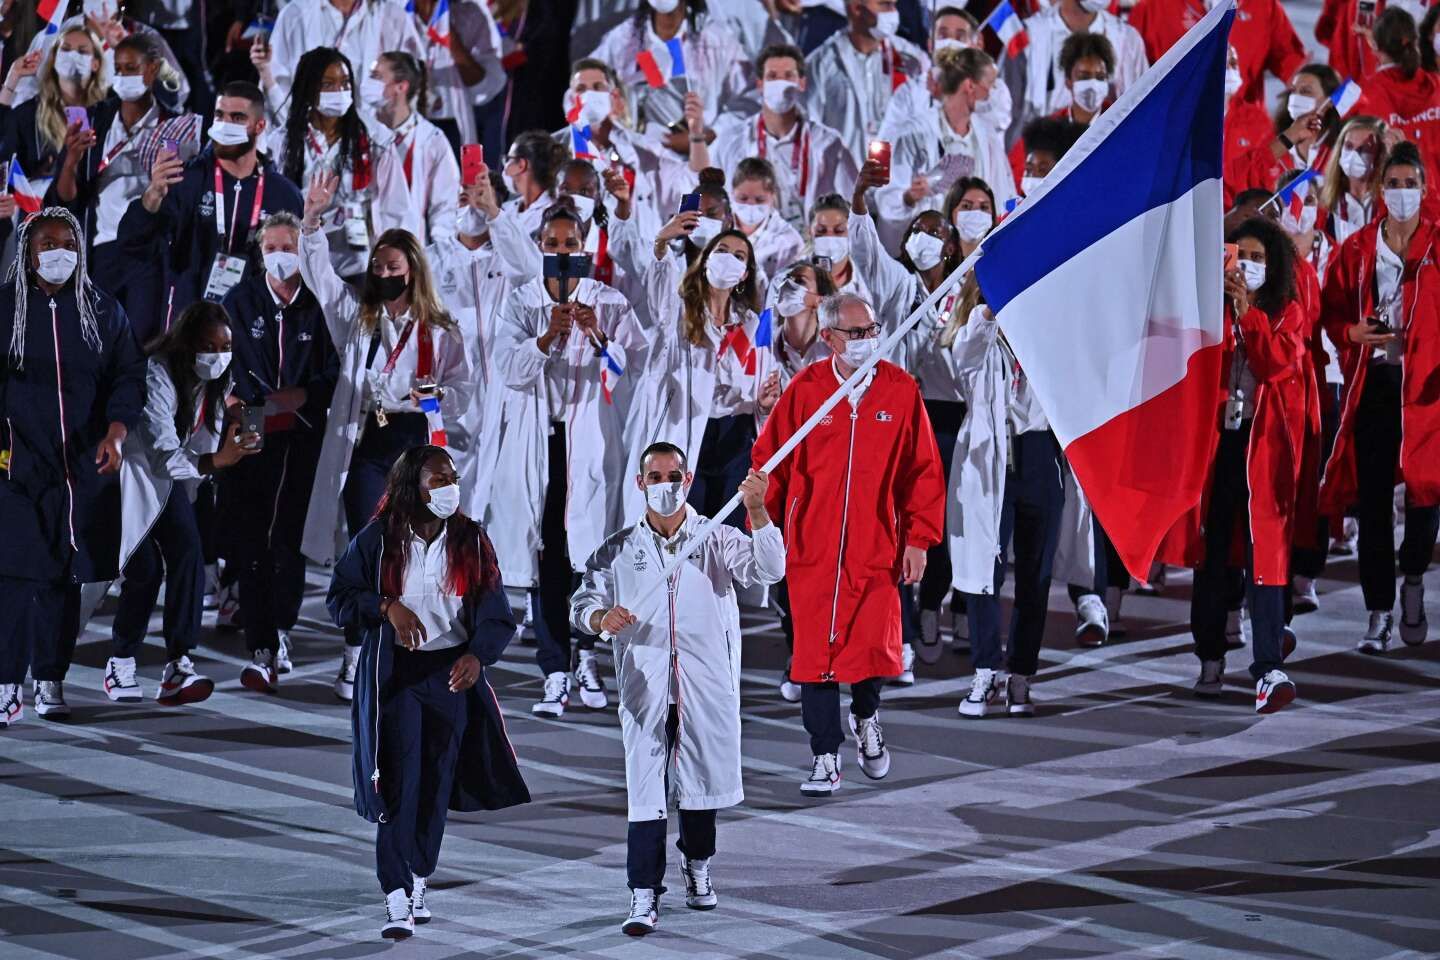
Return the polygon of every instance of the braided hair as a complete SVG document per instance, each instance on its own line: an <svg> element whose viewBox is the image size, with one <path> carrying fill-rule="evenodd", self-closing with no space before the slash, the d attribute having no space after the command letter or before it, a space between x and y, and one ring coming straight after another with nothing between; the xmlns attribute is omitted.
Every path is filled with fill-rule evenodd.
<svg viewBox="0 0 1440 960"><path fill-rule="evenodd" d="M330 47L317 47L304 53L297 64L292 84L289 112L286 119L283 155L283 173L292 183L305 184L305 151L310 122L310 112L318 102L320 87L326 69L336 63L342 64L351 81L352 101L355 91L354 71L347 57L338 50ZM353 173L361 166L363 123L353 102L350 108L340 119L339 158L342 168L349 167Z"/></svg>
<svg viewBox="0 0 1440 960"><path fill-rule="evenodd" d="M96 293L88 278L86 259L86 245L81 227L75 216L65 207L51 206L24 220L17 230L16 253L5 279L14 284L16 305L10 347L10 357L16 370L23 369L26 321L28 306L28 289L30 285L30 251L31 235L38 224L49 222L60 222L69 227L76 241L77 265L72 276L84 340L98 353L103 349L95 313Z"/></svg>

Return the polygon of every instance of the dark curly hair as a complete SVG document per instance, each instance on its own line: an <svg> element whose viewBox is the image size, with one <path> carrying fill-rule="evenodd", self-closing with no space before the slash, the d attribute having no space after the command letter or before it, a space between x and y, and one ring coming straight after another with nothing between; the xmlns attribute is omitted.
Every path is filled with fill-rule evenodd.
<svg viewBox="0 0 1440 960"><path fill-rule="evenodd" d="M352 173L365 166L364 153L367 140L362 122L353 100L355 85L353 68L346 56L334 48L319 47L303 53L297 65L292 85L289 111L286 121L283 156L283 174L293 183L305 186L305 141L309 131L310 112L318 101L323 74L332 64L342 64L351 81L352 103L349 109L340 119L339 156Z"/></svg>
<svg viewBox="0 0 1440 960"><path fill-rule="evenodd" d="M1264 217L1251 217L1229 232L1226 242L1235 243L1247 238L1258 240L1264 248L1266 259L1266 278L1264 284L1252 294L1253 303L1272 317L1277 316L1289 302L1297 298L1295 277L1296 255L1294 246L1290 239L1276 223Z"/></svg>

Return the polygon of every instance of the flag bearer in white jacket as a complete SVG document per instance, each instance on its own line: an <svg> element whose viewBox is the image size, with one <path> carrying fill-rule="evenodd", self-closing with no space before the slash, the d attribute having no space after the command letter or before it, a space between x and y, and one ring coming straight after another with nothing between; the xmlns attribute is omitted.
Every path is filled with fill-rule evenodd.
<svg viewBox="0 0 1440 960"><path fill-rule="evenodd" d="M572 660L569 600L585 560L621 521L619 486L626 473L625 414L614 392L620 378L641 375L630 360L646 353L647 338L627 300L612 288L591 278L561 280L539 276L514 290L501 307L495 328L495 372L504 389L503 401L488 404L481 428L474 504L494 544L505 585L531 591L537 638L537 660L544 678L544 693L532 712L561 718L570 701ZM540 235L543 254L582 254L585 236L583 225L569 202L548 208ZM574 682L586 707L603 709L608 703L593 652L594 636L579 636Z"/></svg>
<svg viewBox="0 0 1440 960"><path fill-rule="evenodd" d="M765 510L766 475L752 470L739 486L753 535L723 524L662 584L665 565L706 520L685 502L693 476L679 447L660 441L643 451L637 483L647 503L644 519L611 535L588 560L581 584L571 601L571 617L576 629L613 634L628 796L628 881L633 901L622 931L636 937L655 930L664 876L668 807L673 803L679 811L679 839L687 907L712 910L718 901L710 880L710 860L716 849L716 810L742 802L739 683L741 638L736 588L777 582L785 572L783 537Z"/></svg>

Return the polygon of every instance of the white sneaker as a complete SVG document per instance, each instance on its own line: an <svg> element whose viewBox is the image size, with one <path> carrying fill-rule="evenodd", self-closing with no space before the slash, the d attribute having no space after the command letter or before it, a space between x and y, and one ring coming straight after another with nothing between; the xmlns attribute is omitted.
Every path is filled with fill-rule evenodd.
<svg viewBox="0 0 1440 960"><path fill-rule="evenodd" d="M983 718L999 695L999 682L996 670L988 668L978 668L973 677L970 691L960 703L958 709L961 716L976 718Z"/></svg>
<svg viewBox="0 0 1440 960"><path fill-rule="evenodd" d="M23 701L21 684L0 684L0 730L20 721L23 717Z"/></svg>
<svg viewBox="0 0 1440 960"><path fill-rule="evenodd" d="M562 717L569 700L570 679L565 673L557 672L546 675L544 683L542 699L532 706L532 714L541 715L550 715L557 718Z"/></svg>
<svg viewBox="0 0 1440 960"><path fill-rule="evenodd" d="M115 702L143 702L143 691L136 679L136 660L132 657L122 658L110 657L107 662L102 687L108 698Z"/></svg>
<svg viewBox="0 0 1440 960"><path fill-rule="evenodd" d="M1228 649L1238 649L1246 646L1249 640L1250 626L1249 618L1244 607L1228 611L1225 636Z"/></svg>
<svg viewBox="0 0 1440 960"><path fill-rule="evenodd" d="M289 632L284 630L277 630L277 638L278 642L275 665L277 674L282 675L292 672L293 668L291 657L291 645Z"/></svg>
<svg viewBox="0 0 1440 960"><path fill-rule="evenodd" d="M1035 707L1030 695L1030 678L1012 673L1007 679L1006 694L1007 710L1010 715L1027 717L1034 716Z"/></svg>
<svg viewBox="0 0 1440 960"><path fill-rule="evenodd" d="M360 647L345 645L342 651L342 660L333 687L336 697L344 702L352 702L354 694L354 686L357 676Z"/></svg>
<svg viewBox="0 0 1440 960"><path fill-rule="evenodd" d="M157 692L157 702L162 705L171 706L202 702L210 696L214 689L214 682L210 679L198 674L188 656L167 662L163 672L160 686Z"/></svg>
<svg viewBox="0 0 1440 960"><path fill-rule="evenodd" d="M426 897L428 885L428 878L412 875L412 891L410 899L410 907L412 919L415 924L423 924L428 922L433 916L426 903Z"/></svg>
<svg viewBox="0 0 1440 960"><path fill-rule="evenodd" d="M915 652L922 663L931 664L937 663L943 651L939 626L939 610L923 610L919 611L919 638L915 645Z"/></svg>
<svg viewBox="0 0 1440 960"><path fill-rule="evenodd" d="M656 890L647 888L637 888L632 891L632 901L629 915L622 925L622 932L629 936L638 937L646 935L654 931L658 925L658 909L659 895Z"/></svg>
<svg viewBox="0 0 1440 960"><path fill-rule="evenodd" d="M888 681L889 685L896 686L911 686L915 683L914 672L915 652L910 643L902 643L902 671Z"/></svg>
<svg viewBox="0 0 1440 960"><path fill-rule="evenodd" d="M1255 712L1259 714L1268 714L1276 712L1292 702L1296 696L1296 689L1294 684L1282 670L1274 669L1264 675L1256 684Z"/></svg>
<svg viewBox="0 0 1440 960"><path fill-rule="evenodd" d="M71 711L64 698L62 681L34 681L33 700L35 712L41 717L56 718L68 717Z"/></svg>
<svg viewBox="0 0 1440 960"><path fill-rule="evenodd" d="M1333 539L1329 549L1330 556L1351 556L1356 553L1358 540L1358 522L1355 518L1347 517L1343 519L1341 535Z"/></svg>
<svg viewBox="0 0 1440 960"><path fill-rule="evenodd" d="M239 602L239 591L238 584L230 584L219 589L216 596L216 629L231 630L240 628L239 615L240 611Z"/></svg>
<svg viewBox="0 0 1440 960"><path fill-rule="evenodd" d="M1401 618L1399 628L1400 637L1407 646L1419 646L1425 642L1428 631L1428 624L1424 608L1424 586L1422 578L1406 576L1402 582L1400 594Z"/></svg>
<svg viewBox="0 0 1440 960"><path fill-rule="evenodd" d="M1109 635L1109 619L1105 605L1097 594L1085 594L1080 597L1076 607L1077 625L1075 633L1076 641L1079 646L1093 648L1103 646Z"/></svg>
<svg viewBox="0 0 1440 960"><path fill-rule="evenodd" d="M1111 586L1106 589L1105 600L1109 629L1109 635L1116 637L1123 637L1128 633L1128 629L1121 616L1121 608L1124 592L1121 587Z"/></svg>
<svg viewBox="0 0 1440 960"><path fill-rule="evenodd" d="M1208 698L1215 698L1221 696L1223 689L1223 676L1225 668L1225 662L1222 658L1218 660L1202 660L1200 677L1195 684L1193 690L1196 696Z"/></svg>
<svg viewBox="0 0 1440 960"><path fill-rule="evenodd" d="M1297 575L1292 578L1292 603L1293 611L1296 615L1308 613L1318 610L1319 604L1314 579Z"/></svg>
<svg viewBox="0 0 1440 960"><path fill-rule="evenodd" d="M1367 632L1357 645L1358 652L1374 655L1380 655L1387 652L1393 631L1393 614L1389 611L1370 611Z"/></svg>
<svg viewBox="0 0 1440 960"><path fill-rule="evenodd" d="M709 874L710 858L696 859L682 858L682 873L686 889L686 906L698 910L712 910L718 905L718 897L715 892Z"/></svg>
<svg viewBox="0 0 1440 960"><path fill-rule="evenodd" d="M857 745L857 759L862 772L871 779L877 780L882 779L888 774L890 766L890 756L883 737L883 730L878 719L878 712L871 717L863 719L857 718L853 713L849 713L849 726Z"/></svg>
<svg viewBox="0 0 1440 960"><path fill-rule="evenodd" d="M275 693L278 681L272 652L267 649L255 650L252 656L252 662L243 668L240 677L242 686L255 692L264 693Z"/></svg>
<svg viewBox="0 0 1440 960"><path fill-rule="evenodd" d="M799 702L802 697L802 687L791 680L790 672L791 660L787 659L787 664L782 676L779 687L782 698L788 702L793 703Z"/></svg>
<svg viewBox="0 0 1440 960"><path fill-rule="evenodd" d="M395 940L408 939L414 932L414 921L410 909L410 899L402 887L386 894L386 922L382 927L381 934L383 938Z"/></svg>
<svg viewBox="0 0 1440 960"><path fill-rule="evenodd" d="M810 796L829 796L839 789L840 775L840 763L838 754L823 754L812 757L812 771L808 779L802 783L800 788L803 795Z"/></svg>
<svg viewBox="0 0 1440 960"><path fill-rule="evenodd" d="M608 696L600 674L598 663L593 650L579 650L578 664L574 676L575 687L579 690L580 698L583 705L591 709L605 709L608 704Z"/></svg>

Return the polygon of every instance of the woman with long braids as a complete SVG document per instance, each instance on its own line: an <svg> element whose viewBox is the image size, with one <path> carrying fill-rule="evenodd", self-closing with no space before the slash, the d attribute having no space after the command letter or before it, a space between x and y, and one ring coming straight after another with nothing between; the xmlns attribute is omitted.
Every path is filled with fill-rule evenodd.
<svg viewBox="0 0 1440 960"><path fill-rule="evenodd" d="M442 447L422 445L403 452L390 471L374 518L357 533L336 565L326 601L335 624L363 636L360 682L352 709L354 799L358 814L376 824L376 873L387 900L383 937L402 940L433 916L425 898L441 847L448 811L495 810L530 801L496 698L483 669L496 662L516 632L493 549L482 527L459 510L460 488L455 466Z"/></svg>
<svg viewBox="0 0 1440 960"><path fill-rule="evenodd" d="M80 584L115 579L120 537L118 491L114 478L122 463L121 443L140 420L144 403L145 364L119 303L89 282L80 225L66 209L52 206L25 220L18 230L16 256L0 294L0 412L0 468L6 479L0 490L0 594L0 725L12 723L21 716L21 685L28 666L35 681L35 707L40 716L59 717L69 713L62 689L79 630Z"/></svg>

